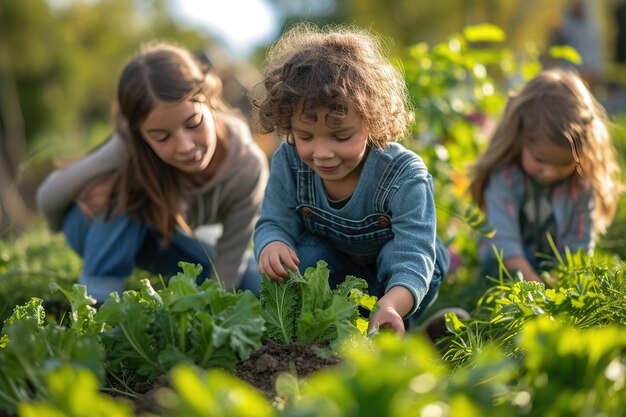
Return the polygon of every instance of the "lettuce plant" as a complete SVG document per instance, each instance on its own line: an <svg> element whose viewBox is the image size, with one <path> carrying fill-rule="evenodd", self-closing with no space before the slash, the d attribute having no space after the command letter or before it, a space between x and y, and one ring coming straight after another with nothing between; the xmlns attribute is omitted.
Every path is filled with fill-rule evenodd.
<svg viewBox="0 0 626 417"><path fill-rule="evenodd" d="M233 370L237 362L248 358L251 352L260 347L265 324L260 312L260 302L251 291L228 292L213 280L207 280L198 286L195 281L201 270L201 266L180 262L183 271L170 279L166 288L155 291L147 279L142 280L140 291L125 291L121 298L114 293L104 303L93 319L105 328L101 336L106 349L107 360L112 372L130 371L141 379L153 380L164 374L177 363L191 363L204 368L218 367Z"/></svg>
<svg viewBox="0 0 626 417"><path fill-rule="evenodd" d="M6 320L0 336L0 416L3 410L12 413L18 404L48 398L52 395L46 382L49 375L64 366L78 370L87 369L102 382L104 378L104 352L98 335L88 335L76 330L53 323L46 323L46 316L42 304L44 300L33 298L26 304L15 308L13 314Z"/></svg>
<svg viewBox="0 0 626 417"><path fill-rule="evenodd" d="M276 281L265 277L261 285L261 297L262 315L266 323L267 336L271 339L286 344L297 342L310 344L319 343L329 343L359 332L357 326L359 322L359 306L373 307L374 297L369 297L364 291L367 287L366 280L349 275L336 289L331 289L329 283L329 272L326 261L318 261L316 268L307 268L303 275L289 271L286 280Z"/></svg>

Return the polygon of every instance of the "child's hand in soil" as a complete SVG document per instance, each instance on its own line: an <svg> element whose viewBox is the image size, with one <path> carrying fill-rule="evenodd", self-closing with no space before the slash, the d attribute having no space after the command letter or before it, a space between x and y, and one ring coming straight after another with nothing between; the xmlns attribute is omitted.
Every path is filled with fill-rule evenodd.
<svg viewBox="0 0 626 417"><path fill-rule="evenodd" d="M275 241L266 245L262 250L259 256L259 272L262 274L267 274L271 279L281 281L288 276L287 268L294 272L298 272L298 268L297 266L300 262L294 250L283 242Z"/></svg>
<svg viewBox="0 0 626 417"><path fill-rule="evenodd" d="M369 322L370 328L374 331L385 328L391 328L399 335L403 335L405 331L404 323L402 318L413 308L414 300L412 293L408 289L401 286L395 286L388 291L385 295L378 300L378 309Z"/></svg>
<svg viewBox="0 0 626 417"><path fill-rule="evenodd" d="M404 322L398 312L391 307L381 308L378 311L369 321L369 328L368 333L376 334L379 330L386 329L393 329L398 335L402 335L405 333Z"/></svg>

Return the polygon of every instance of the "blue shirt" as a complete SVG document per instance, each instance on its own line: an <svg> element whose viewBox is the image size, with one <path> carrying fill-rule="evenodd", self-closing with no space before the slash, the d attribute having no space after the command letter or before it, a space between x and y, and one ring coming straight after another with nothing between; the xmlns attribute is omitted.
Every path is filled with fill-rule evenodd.
<svg viewBox="0 0 626 417"><path fill-rule="evenodd" d="M374 263L378 265L378 280L386 283L386 292L393 287L399 285L408 289L415 298L415 310L427 292L432 278L436 256L436 216L433 192L432 179L422 159L413 152L396 143L389 144L384 150L370 149L367 156L357 185L348 202L339 208L333 208L325 192L321 178L316 174L300 159L294 146L283 143L276 151L272 159L270 176L261 210L261 216L256 225L254 233L254 246L257 259L262 249L272 241L281 241L296 250L299 237L306 232L320 236L332 243L335 248L350 255L355 262L362 264Z"/></svg>

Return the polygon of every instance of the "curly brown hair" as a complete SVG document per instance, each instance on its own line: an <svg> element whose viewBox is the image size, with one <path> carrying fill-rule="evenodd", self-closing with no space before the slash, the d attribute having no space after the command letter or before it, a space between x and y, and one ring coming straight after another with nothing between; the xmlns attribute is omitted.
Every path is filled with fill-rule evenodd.
<svg viewBox="0 0 626 417"><path fill-rule="evenodd" d="M294 113L301 112L302 116L314 119L317 110L321 108L330 109L333 116L345 117L348 108L353 108L362 118L368 133L368 144L381 150L390 142L400 139L406 135L413 120L413 114L403 76L385 56L381 39L370 32L353 26L331 25L320 28L309 23L300 23L290 29L270 48L264 70L264 80L254 89L252 103L256 110L257 126L262 133L276 132L291 142L291 120Z"/></svg>

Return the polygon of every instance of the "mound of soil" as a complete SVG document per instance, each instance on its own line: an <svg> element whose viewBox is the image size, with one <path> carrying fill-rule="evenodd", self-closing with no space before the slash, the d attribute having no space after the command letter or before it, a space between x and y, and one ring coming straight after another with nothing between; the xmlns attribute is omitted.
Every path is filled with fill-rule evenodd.
<svg viewBox="0 0 626 417"><path fill-rule="evenodd" d="M340 362L340 358L335 355L326 356L322 357L319 353L320 349L330 353L327 346L319 346L296 343L285 345L271 341L267 341L246 360L241 362L237 365L235 375L265 395L270 401L276 397L275 387L276 377L283 372L290 372L295 369L298 378L303 378L320 369L335 365Z"/></svg>

